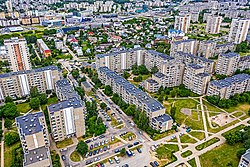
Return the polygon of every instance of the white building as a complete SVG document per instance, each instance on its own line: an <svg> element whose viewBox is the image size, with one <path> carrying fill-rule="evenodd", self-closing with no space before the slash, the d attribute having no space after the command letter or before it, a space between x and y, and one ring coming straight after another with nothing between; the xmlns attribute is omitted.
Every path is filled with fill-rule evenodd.
<svg viewBox="0 0 250 167"><path fill-rule="evenodd" d="M174 27L175 29L183 31L185 33L187 33L190 26L191 15L188 14L184 14L186 15L175 16L175 22Z"/></svg>
<svg viewBox="0 0 250 167"><path fill-rule="evenodd" d="M241 42L246 40L247 34L249 29L250 23L250 19L233 19L231 25L228 41L237 44L241 43Z"/></svg>
<svg viewBox="0 0 250 167"><path fill-rule="evenodd" d="M222 21L222 17L220 16L216 16L210 15L207 17L206 32L207 33L212 34L216 34L220 32L220 26Z"/></svg>

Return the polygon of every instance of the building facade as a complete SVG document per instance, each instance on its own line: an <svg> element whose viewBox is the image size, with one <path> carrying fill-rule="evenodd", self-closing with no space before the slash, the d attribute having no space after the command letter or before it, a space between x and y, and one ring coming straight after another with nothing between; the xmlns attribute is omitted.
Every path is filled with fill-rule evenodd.
<svg viewBox="0 0 250 167"><path fill-rule="evenodd" d="M216 42L212 41L200 41L199 46L199 48L197 54L202 57L204 57L208 59L208 58L213 57L215 56L216 44Z"/></svg>
<svg viewBox="0 0 250 167"><path fill-rule="evenodd" d="M220 28L222 20L222 17L220 16L216 16L210 15L207 17L206 32L206 33L213 34L218 34L220 32Z"/></svg>
<svg viewBox="0 0 250 167"><path fill-rule="evenodd" d="M174 57L176 53L180 51L181 52L183 52L193 54L197 54L198 46L199 46L199 42L197 40L189 39L187 40L177 41L172 43L171 45L170 52L170 56L173 56Z"/></svg>
<svg viewBox="0 0 250 167"><path fill-rule="evenodd" d="M55 142L61 141L67 138L73 137L73 136L78 138L79 137L83 136L85 133L85 108L83 102L75 98L71 98L71 99L58 102L58 103L48 106L48 110L49 114L50 124L52 132L53 140L54 138Z"/></svg>
<svg viewBox="0 0 250 167"><path fill-rule="evenodd" d="M237 70L239 61L240 61L240 55L236 53L230 52L231 53L220 54L218 58L218 61L216 67L216 73L219 74L225 75L229 76L234 74L233 73Z"/></svg>
<svg viewBox="0 0 250 167"><path fill-rule="evenodd" d="M5 97L9 96L14 99L22 97L29 96L30 94L30 89L33 87L37 87L38 91L45 94L46 90L55 90L55 85L56 81L60 78L58 70L59 69L55 66L49 66L45 67L31 70L22 71L6 73L4 74L0 74L0 101L4 101Z"/></svg>
<svg viewBox="0 0 250 167"><path fill-rule="evenodd" d="M42 53L44 57L48 57L51 56L51 51L42 39L37 39L37 44L40 51Z"/></svg>
<svg viewBox="0 0 250 167"><path fill-rule="evenodd" d="M208 87L207 95L209 96L213 95L217 95L221 98L223 98L227 99L236 94L236 93L240 94L245 92L250 91L250 75L246 74L238 74L233 76L222 80L216 80L209 82Z"/></svg>
<svg viewBox="0 0 250 167"><path fill-rule="evenodd" d="M187 33L189 29L190 26L191 16L190 14L182 14L184 15L176 16L175 17L175 22L174 27L175 29L183 31L185 33Z"/></svg>
<svg viewBox="0 0 250 167"><path fill-rule="evenodd" d="M232 21L229 34L228 42L232 42L236 44L238 44L242 42L243 41L245 41L249 30L250 24L250 19L232 19Z"/></svg>
<svg viewBox="0 0 250 167"><path fill-rule="evenodd" d="M23 150L24 154L23 166L28 167L34 167L41 166L48 167L52 166L52 162L51 160L49 147L50 145L49 141L49 137L46 124L45 117L42 112L38 112L34 113L29 113L23 116L17 117L16 119L16 123L18 130Z"/></svg>
<svg viewBox="0 0 250 167"><path fill-rule="evenodd" d="M13 38L9 39L5 39L4 41L4 44L6 48L7 52L7 56L10 67L13 72L27 70L31 70L30 56L26 40L23 38Z"/></svg>

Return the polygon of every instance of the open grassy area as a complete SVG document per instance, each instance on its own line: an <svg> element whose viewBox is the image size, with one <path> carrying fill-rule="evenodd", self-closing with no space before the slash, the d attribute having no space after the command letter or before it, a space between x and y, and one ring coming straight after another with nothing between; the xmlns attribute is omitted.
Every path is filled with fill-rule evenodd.
<svg viewBox="0 0 250 167"><path fill-rule="evenodd" d="M239 104L235 107L231 107L228 109L224 109L228 112L233 112L239 110L239 111L243 111L247 114L249 113L247 113L250 107L250 104L245 103L243 104Z"/></svg>
<svg viewBox="0 0 250 167"><path fill-rule="evenodd" d="M168 131L161 133L157 133L153 135L155 136L152 136L153 141L154 140L158 140L172 134L176 132L173 130L168 130Z"/></svg>
<svg viewBox="0 0 250 167"><path fill-rule="evenodd" d="M47 104L41 106L42 110L44 111L48 105L50 105L58 102L58 101L57 97L51 97L53 98L48 98Z"/></svg>
<svg viewBox="0 0 250 167"><path fill-rule="evenodd" d="M157 155L156 155L160 160L164 160L164 162L168 163L173 162L177 159L176 158L173 154L173 153L178 151L179 150L177 145L165 144L160 146L156 149L156 151Z"/></svg>
<svg viewBox="0 0 250 167"><path fill-rule="evenodd" d="M136 139L136 135L132 132L128 132L128 133L121 137L123 139L127 141L130 139L127 139L131 136L133 141L134 140Z"/></svg>
<svg viewBox="0 0 250 167"><path fill-rule="evenodd" d="M201 140L205 138L205 134L202 132L193 131L189 132L189 134L198 139Z"/></svg>
<svg viewBox="0 0 250 167"><path fill-rule="evenodd" d="M185 134L186 135L181 136L180 139L181 143L194 143L198 142L194 139Z"/></svg>
<svg viewBox="0 0 250 167"><path fill-rule="evenodd" d="M243 148L243 144L239 143L238 143L233 146L231 146L225 143L225 144L219 146L214 149L209 151L206 153L201 155L200 158L201 166L204 167L226 167L230 166L233 167L237 167L239 162L239 160L236 154L239 149Z"/></svg>
<svg viewBox="0 0 250 167"><path fill-rule="evenodd" d="M10 146L4 145L4 165L5 167L9 167L13 166L13 165L15 162L14 157L15 159L15 153L14 155L15 150L19 150L22 151L21 143L19 142L16 143ZM24 157L16 157L21 159ZM20 156L22 156L21 154ZM17 163L16 165L18 165Z"/></svg>
<svg viewBox="0 0 250 167"><path fill-rule="evenodd" d="M73 144L73 140L71 138L67 138L69 139L66 139L62 141L56 142L57 149L58 148L61 149L59 148L64 148L72 144Z"/></svg>
<svg viewBox="0 0 250 167"><path fill-rule="evenodd" d="M184 152L180 155L184 158L185 158L191 155L192 155L192 151L188 150Z"/></svg>
<svg viewBox="0 0 250 167"><path fill-rule="evenodd" d="M188 162L192 167L196 167L196 163L194 158L188 161Z"/></svg>
<svg viewBox="0 0 250 167"><path fill-rule="evenodd" d="M31 111L31 108L28 102L24 102L26 103L17 104L17 110L21 113L27 113L30 109Z"/></svg>
<svg viewBox="0 0 250 167"><path fill-rule="evenodd" d="M236 132L237 131L244 129L245 125L240 125L222 134L223 137L224 135L224 138L227 134Z"/></svg>
<svg viewBox="0 0 250 167"><path fill-rule="evenodd" d="M201 150L219 141L219 138L215 137L216 138L213 138L195 147L197 150Z"/></svg>
<svg viewBox="0 0 250 167"><path fill-rule="evenodd" d="M70 158L73 162L79 162L80 160L80 155L75 151L71 153Z"/></svg>
<svg viewBox="0 0 250 167"><path fill-rule="evenodd" d="M198 121L194 121L192 118L192 116L189 116L182 113L181 110L182 108L195 109L197 108L198 102L192 99L185 99L181 100L176 100L174 104L174 105L176 108L176 116L175 114L176 121L177 123L184 124L191 127L192 129L203 130L203 126L202 119L201 119ZM170 103L171 103L172 100L167 101ZM197 117L196 115L194 119L198 118ZM197 114L197 112L194 112L194 114ZM169 112L168 114L170 114Z"/></svg>

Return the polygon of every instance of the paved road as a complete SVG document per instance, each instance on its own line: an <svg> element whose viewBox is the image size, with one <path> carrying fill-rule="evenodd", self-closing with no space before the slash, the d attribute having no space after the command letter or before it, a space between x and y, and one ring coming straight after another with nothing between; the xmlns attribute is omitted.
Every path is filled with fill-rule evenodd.
<svg viewBox="0 0 250 167"><path fill-rule="evenodd" d="M202 113L202 117L204 128L205 134L205 138L208 138L209 137L208 133L206 120L204 108L203 103L202 97L200 97L200 104Z"/></svg>

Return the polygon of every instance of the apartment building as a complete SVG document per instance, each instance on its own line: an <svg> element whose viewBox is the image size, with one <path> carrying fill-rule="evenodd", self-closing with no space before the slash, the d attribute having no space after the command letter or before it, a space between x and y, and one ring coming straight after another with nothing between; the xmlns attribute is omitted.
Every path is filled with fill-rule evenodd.
<svg viewBox="0 0 250 167"><path fill-rule="evenodd" d="M150 121L150 125L154 128L161 131L162 132L171 129L173 121L171 117L165 114L165 109L160 102L157 101L146 93L141 90L132 84L116 73L111 70L107 67L101 67L96 71L98 72L98 76L101 82L105 85L110 85L114 93L116 93L121 97L123 101L129 104L133 104L143 111L145 111Z"/></svg>
<svg viewBox="0 0 250 167"><path fill-rule="evenodd" d="M229 42L228 43L222 44L216 44L215 53L215 55L220 55L218 54L224 53L229 51L233 52L234 50L234 44Z"/></svg>
<svg viewBox="0 0 250 167"><path fill-rule="evenodd" d="M44 67L36 69L23 71L13 72L2 74L0 74L0 101L4 101L5 97L9 96L13 98L14 99L22 97L29 96L31 87L37 87L38 91L45 94L46 90L54 90L56 81L59 80L59 75L58 68L55 66L46 66L48 67Z"/></svg>
<svg viewBox="0 0 250 167"><path fill-rule="evenodd" d="M250 91L250 75L246 74L238 74L231 77L226 78L222 80L216 80L209 82L208 87L207 95L209 96L213 95L217 95L221 98L223 98L227 99L231 96L235 95L236 93L240 94L245 92Z"/></svg>
<svg viewBox="0 0 250 167"><path fill-rule="evenodd" d="M240 55L236 53L232 52L228 53L222 54L219 55L217 64L216 69L216 73L219 74L225 75L229 76L234 74L238 67L238 64L240 59Z"/></svg>
<svg viewBox="0 0 250 167"><path fill-rule="evenodd" d="M196 64L188 64L185 69L183 80L183 83L187 89L189 89L193 92L197 94L202 95L206 93L208 83L210 80L211 76L203 71L205 70L203 66Z"/></svg>
<svg viewBox="0 0 250 167"><path fill-rule="evenodd" d="M245 154L242 155L239 163L238 167L250 167L250 149L246 150Z"/></svg>
<svg viewBox="0 0 250 167"><path fill-rule="evenodd" d="M177 52L174 58L177 60L182 62L187 65L188 64L192 64L190 63L197 64L198 64L204 67L205 69L205 71L203 72L210 74L214 72L214 70L215 62L212 60L206 59L205 57L195 56L195 55L182 52Z"/></svg>
<svg viewBox="0 0 250 167"><path fill-rule="evenodd" d="M50 122L50 124L52 131L52 136L55 141L56 142L61 141L67 138L74 137L72 136L78 137L82 137L85 133L85 110L83 102L75 98L72 98L68 100L64 100L52 105L48 106L48 110Z"/></svg>
<svg viewBox="0 0 250 167"><path fill-rule="evenodd" d="M81 100L81 98L74 89L72 85L70 85L69 81L67 79L64 79L56 81L55 86L55 91L57 96L60 101L72 99L70 98L76 98L77 100Z"/></svg>
<svg viewBox="0 0 250 167"><path fill-rule="evenodd" d="M14 72L18 71L29 70L31 69L30 56L29 52L25 38L20 38L14 37L16 38L6 39L4 40L4 44L6 48L8 61L10 65L10 69Z"/></svg>
<svg viewBox="0 0 250 167"><path fill-rule="evenodd" d="M250 55L241 57L240 58L238 65L238 69L241 71L248 69L250 69Z"/></svg>
<svg viewBox="0 0 250 167"><path fill-rule="evenodd" d="M207 18L206 31L206 33L213 34L218 34L220 32L220 28L221 24L223 18L220 16L209 15Z"/></svg>
<svg viewBox="0 0 250 167"><path fill-rule="evenodd" d="M197 54L202 57L204 57L208 59L208 58L213 57L215 56L216 44L216 42L212 41L200 41L199 46L199 50L198 48Z"/></svg>
<svg viewBox="0 0 250 167"><path fill-rule="evenodd" d="M193 54L197 54L198 47L199 45L199 41L190 39L186 40L178 41L172 43L171 45L170 52L170 56L175 56L176 53L180 51L183 52Z"/></svg>
<svg viewBox="0 0 250 167"><path fill-rule="evenodd" d="M236 44L238 44L242 42L243 41L245 41L249 30L250 24L250 19L232 19L229 35L228 42L232 42Z"/></svg>
<svg viewBox="0 0 250 167"><path fill-rule="evenodd" d="M51 56L51 51L42 39L37 39L37 44L40 51L43 55L45 57Z"/></svg>
<svg viewBox="0 0 250 167"><path fill-rule="evenodd" d="M96 66L97 68L105 66L116 72L120 72L125 69L130 69L132 66L133 65L137 64L138 65L144 64L144 60L145 60L144 56L144 52L147 50L140 48L137 48L133 49L123 50L121 51L108 53L106 54L98 54L95 56L96 60Z"/></svg>
<svg viewBox="0 0 250 167"><path fill-rule="evenodd" d="M50 145L49 141L49 137L45 120L45 115L44 117L43 112L36 112L34 113L29 113L23 116L17 117L16 119L16 123L18 130L23 150L24 154L23 166L26 167L34 167L41 166L48 167L52 166L52 162L51 160L49 147Z"/></svg>
<svg viewBox="0 0 250 167"><path fill-rule="evenodd" d="M175 59L165 54L157 52L158 51L151 50L147 50L145 53L144 60L145 58L144 62L144 66L145 65L147 69L152 69L154 67L158 67L156 68L161 69L161 66L163 62L168 63L166 62L170 63L174 63Z"/></svg>
<svg viewBox="0 0 250 167"><path fill-rule="evenodd" d="M157 92L158 91L160 86L158 82L153 79L149 79L145 80L143 84L146 91L150 92L154 93L152 92Z"/></svg>
<svg viewBox="0 0 250 167"><path fill-rule="evenodd" d="M175 29L183 31L185 33L187 33L189 29L190 26L191 16L190 14L182 14L184 15L175 16L175 22L174 27Z"/></svg>

